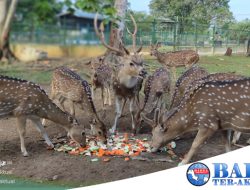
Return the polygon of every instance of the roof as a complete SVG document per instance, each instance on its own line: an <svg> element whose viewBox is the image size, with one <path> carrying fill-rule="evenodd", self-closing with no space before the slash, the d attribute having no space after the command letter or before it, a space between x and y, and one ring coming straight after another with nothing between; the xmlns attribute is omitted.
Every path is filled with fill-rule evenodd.
<svg viewBox="0 0 250 190"><path fill-rule="evenodd" d="M58 17L64 16L70 14L71 14L77 17L84 18L93 19L95 18L95 14L97 13L91 13L87 12L77 9L73 12L70 12L66 10L59 14L58 13ZM105 17L102 15L98 15L98 19L101 20L103 20Z"/></svg>

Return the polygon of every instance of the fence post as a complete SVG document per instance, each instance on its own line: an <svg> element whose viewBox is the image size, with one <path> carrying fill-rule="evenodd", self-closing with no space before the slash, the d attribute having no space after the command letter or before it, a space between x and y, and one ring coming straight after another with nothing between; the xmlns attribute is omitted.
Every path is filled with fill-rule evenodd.
<svg viewBox="0 0 250 190"><path fill-rule="evenodd" d="M195 51L198 52L197 41L198 38L197 33L197 23L195 21Z"/></svg>
<svg viewBox="0 0 250 190"><path fill-rule="evenodd" d="M215 24L213 27L212 40L212 55L216 54L215 53Z"/></svg>
<svg viewBox="0 0 250 190"><path fill-rule="evenodd" d="M155 44L156 42L156 20L154 19L152 23L152 43Z"/></svg>

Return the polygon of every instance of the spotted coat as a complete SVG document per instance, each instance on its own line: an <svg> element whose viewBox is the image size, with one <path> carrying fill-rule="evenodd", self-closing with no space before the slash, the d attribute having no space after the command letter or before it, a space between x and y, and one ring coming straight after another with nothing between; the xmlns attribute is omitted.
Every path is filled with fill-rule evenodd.
<svg viewBox="0 0 250 190"><path fill-rule="evenodd" d="M87 112L90 116L90 124L93 130L97 132L93 133L103 139L106 139L106 127L97 114L95 106L92 99L92 95L90 87L87 81L83 79L76 73L69 69L65 67L58 67L53 73L51 85L51 97L53 100L58 99L62 107L64 108L63 102L67 99L70 103L70 108L71 112L73 115L75 114L74 105L79 105L81 109L87 110Z"/></svg>
<svg viewBox="0 0 250 190"><path fill-rule="evenodd" d="M196 86L192 94L187 93L185 98L181 101L180 105L176 108L171 109L168 113L163 116L161 122L153 129L152 146L157 149L176 137L194 130L199 130L190 150L183 160L181 164L187 164L201 144L217 130L221 130L224 138L226 137L226 132L230 129L238 131L250 133L250 111L249 107L250 103L250 78L242 78L244 79L239 79L219 81L213 80L207 81ZM230 143L226 139L226 149L230 150Z"/></svg>
<svg viewBox="0 0 250 190"><path fill-rule="evenodd" d="M21 150L24 156L27 156L28 154L25 147L24 141L24 137L26 129L26 120L29 119L31 120L42 134L45 140L48 145L54 147L50 140L41 123L40 119L43 118L50 120L54 122L62 125L68 132L71 138L80 144L85 145L86 142L84 128L80 127L76 119L72 116L67 113L62 111L58 106L51 101L43 89L38 85L34 83L24 80L0 75L0 119L6 118L13 117L17 118L18 129L20 137L21 143Z"/></svg>
<svg viewBox="0 0 250 190"><path fill-rule="evenodd" d="M196 66L192 66L192 67L185 71L179 78L176 83L172 97L170 108L177 107L180 102L183 96L189 88L189 87L193 82L202 78L208 75L209 73L203 68Z"/></svg>

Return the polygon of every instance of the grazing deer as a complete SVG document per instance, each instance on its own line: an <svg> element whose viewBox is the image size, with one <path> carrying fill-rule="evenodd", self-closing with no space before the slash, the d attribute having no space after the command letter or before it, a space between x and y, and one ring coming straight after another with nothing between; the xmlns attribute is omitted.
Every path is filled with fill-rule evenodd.
<svg viewBox="0 0 250 190"><path fill-rule="evenodd" d="M154 73L147 78L144 85L144 103L141 109L137 112L136 117L136 128L139 129L142 120L141 117L141 113L147 114L151 113L157 108L161 108L165 109L165 103L164 96L170 93L171 79L170 74L168 70L164 68L157 68Z"/></svg>
<svg viewBox="0 0 250 190"><path fill-rule="evenodd" d="M151 45L150 54L151 56L155 56L160 63L168 68L171 68L174 80L176 81L176 67L184 66L187 68L198 62L199 58L199 56L195 51L191 50L185 50L170 52L163 53L158 50L159 47L161 47L161 45L158 41L156 44L157 45Z"/></svg>
<svg viewBox="0 0 250 190"><path fill-rule="evenodd" d="M187 70L180 76L175 85L175 87L172 98L170 108L177 107L181 100L183 96L187 91L189 88L190 84L191 84L195 81L200 79L208 75L209 73L204 69L200 67L196 66L193 66Z"/></svg>
<svg viewBox="0 0 250 190"><path fill-rule="evenodd" d="M222 131L223 137L226 146L226 151L230 151L230 140L228 131L232 130L250 133L250 111L249 107L250 103L250 78L247 78L235 80L226 80L222 81L211 80L208 76L204 78L202 83L196 83L195 87L192 93L186 93L178 107L173 108L168 112L160 116L159 109L156 113L153 121L145 117L145 120L150 123L153 128L152 133L153 134L152 141L152 152L156 151L170 141L175 138L188 132L198 130L198 132L189 151L180 164L187 164L204 141L214 134L218 130Z"/></svg>
<svg viewBox="0 0 250 190"><path fill-rule="evenodd" d="M114 52L119 55L120 63L114 72L113 81L113 88L115 97L116 113L114 124L110 130L111 133L115 133L117 125L118 118L120 118L122 111L121 107L122 101L125 102L128 98L129 102L129 108L132 120L132 128L134 133L135 131L134 108L135 99L138 93L139 81L142 77L141 78L140 74L143 69L143 60L139 53L143 47L136 49L135 44L136 37L137 27L136 23L132 15L130 15L133 22L135 28L133 34L133 44L134 54L131 55L129 51L123 46L123 51L117 48L109 46L105 41L104 36L104 27L100 27L98 30L97 21L97 13L94 22L95 31L101 42L106 48Z"/></svg>
<svg viewBox="0 0 250 190"><path fill-rule="evenodd" d="M66 130L71 138L83 147L86 143L85 132L84 128L80 127L76 119L72 116L64 112L52 102L41 87L31 82L24 80L9 77L5 76L0 76L0 119L6 118L13 117L17 118L17 123L21 144L21 151L24 156L28 156L24 141L24 137L26 132L26 122L29 118L35 125L38 131L42 134L44 139L48 146L53 147L53 145L48 136L39 118L44 118L52 121L62 125Z"/></svg>
<svg viewBox="0 0 250 190"><path fill-rule="evenodd" d="M106 127L103 123L98 116L92 99L91 92L88 82L83 79L77 74L69 69L65 67L58 67L53 73L51 85L51 100L58 100L61 106L65 111L64 102L67 100L69 103L70 113L75 116L75 110L74 105L78 105L80 109L84 110L85 108L91 116L90 122L91 130L95 136L97 136L102 142L106 142Z"/></svg>

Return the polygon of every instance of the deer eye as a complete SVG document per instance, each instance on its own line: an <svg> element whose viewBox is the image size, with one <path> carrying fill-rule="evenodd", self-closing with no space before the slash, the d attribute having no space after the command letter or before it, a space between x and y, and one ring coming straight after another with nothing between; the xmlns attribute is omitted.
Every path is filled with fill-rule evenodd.
<svg viewBox="0 0 250 190"><path fill-rule="evenodd" d="M100 131L98 131L98 135L102 135L102 132Z"/></svg>
<svg viewBox="0 0 250 190"><path fill-rule="evenodd" d="M130 66L134 66L134 63L130 62Z"/></svg>

